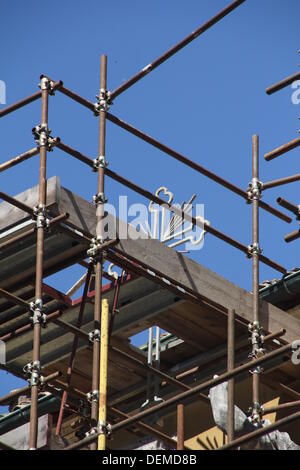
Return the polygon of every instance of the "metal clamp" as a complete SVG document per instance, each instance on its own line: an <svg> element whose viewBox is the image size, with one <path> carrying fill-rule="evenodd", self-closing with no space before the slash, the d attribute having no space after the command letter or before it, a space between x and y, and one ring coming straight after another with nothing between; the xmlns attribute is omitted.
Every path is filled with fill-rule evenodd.
<svg viewBox="0 0 300 470"><path fill-rule="evenodd" d="M263 251L258 243L255 243L248 246L248 250L247 257L252 259L253 255L260 255L264 252Z"/></svg>
<svg viewBox="0 0 300 470"><path fill-rule="evenodd" d="M257 368L252 369L249 371L251 375L258 374L262 374L264 372L264 368L260 366L255 367ZM250 353L249 357L253 357L252 353L251 355Z"/></svg>
<svg viewBox="0 0 300 470"><path fill-rule="evenodd" d="M257 402L255 402L251 408L249 410L250 416L248 417L248 421L255 426L259 426L261 423L263 416L264 411L263 406L262 406Z"/></svg>
<svg viewBox="0 0 300 470"><path fill-rule="evenodd" d="M48 228L50 223L49 219L47 217L47 211L45 205L41 204L38 204L40 205L34 207L33 210L33 219L36 220L36 228Z"/></svg>
<svg viewBox="0 0 300 470"><path fill-rule="evenodd" d="M47 77L43 76L41 76L41 80L38 86L42 90L48 90L50 96L55 94L54 87L54 82Z"/></svg>
<svg viewBox="0 0 300 470"><path fill-rule="evenodd" d="M55 138L57 139L50 137L52 136L48 136L47 150L48 152L52 152L54 147L58 140L58 138ZM51 130L50 131L51 133Z"/></svg>
<svg viewBox="0 0 300 470"><path fill-rule="evenodd" d="M23 369L24 373L28 376L28 381L31 387L34 386L42 387L44 383L44 378L41 373L41 366L39 361L34 361L36 362L31 362L25 365Z"/></svg>
<svg viewBox="0 0 300 470"><path fill-rule="evenodd" d="M249 204L253 202L255 200L259 200L262 198L263 182L262 182L257 178L253 178L249 184L247 189L248 201L247 201Z"/></svg>
<svg viewBox="0 0 300 470"><path fill-rule="evenodd" d="M104 193L97 193L97 194L93 196L93 202L95 205L100 204L105 204L107 202L107 198L106 198Z"/></svg>
<svg viewBox="0 0 300 470"><path fill-rule="evenodd" d="M110 98L111 93L110 92L110 91L104 89L100 89L100 94L96 96L97 101L94 105L94 115L97 116L102 112L107 112L112 104L113 104Z"/></svg>
<svg viewBox="0 0 300 470"><path fill-rule="evenodd" d="M98 238L93 238L91 242L90 247L87 251L87 255L91 257L94 263L97 262L98 257L102 255L102 246L103 242L102 238L96 237Z"/></svg>
<svg viewBox="0 0 300 470"><path fill-rule="evenodd" d="M92 391L87 393L87 400L89 403L96 402L98 403L99 401L99 390L94 390Z"/></svg>
<svg viewBox="0 0 300 470"><path fill-rule="evenodd" d="M30 302L30 321L31 321L33 325L38 324L39 324L43 327L46 327L46 324L47 318L44 312L43 303L42 299L37 299L36 301L32 302Z"/></svg>
<svg viewBox="0 0 300 470"><path fill-rule="evenodd" d="M101 338L101 333L99 329L96 329L90 332L89 333L89 341L92 343L96 342L94 341L100 342Z"/></svg>
<svg viewBox="0 0 300 470"><path fill-rule="evenodd" d="M97 172L99 168L106 168L108 165L108 163L105 156L99 156L93 160L93 171L96 172Z"/></svg>
<svg viewBox="0 0 300 470"><path fill-rule="evenodd" d="M108 437L110 437L112 432L112 428L110 424L103 421L99 421L97 426L97 430L98 434L104 434Z"/></svg>
<svg viewBox="0 0 300 470"><path fill-rule="evenodd" d="M54 139L51 136L51 129L49 129L47 124L40 124L32 128L32 131L33 135L38 147L47 147L48 152L53 150Z"/></svg>
<svg viewBox="0 0 300 470"><path fill-rule="evenodd" d="M98 428L94 426L95 427L90 428L90 430L86 432L85 433L85 437L88 437L93 435L97 435L98 433Z"/></svg>
<svg viewBox="0 0 300 470"><path fill-rule="evenodd" d="M249 356L249 357L254 358L258 358L264 355L265 353L265 349L263 348L264 340L263 328L260 326L259 322L255 321L254 323L250 323L248 327L248 329L251 334L252 351ZM261 368L257 368L256 373L260 373L263 369Z"/></svg>

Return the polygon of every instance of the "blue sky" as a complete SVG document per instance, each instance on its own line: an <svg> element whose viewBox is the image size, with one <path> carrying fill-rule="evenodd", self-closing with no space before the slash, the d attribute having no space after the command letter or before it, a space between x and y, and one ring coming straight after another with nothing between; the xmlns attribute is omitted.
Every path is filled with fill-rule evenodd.
<svg viewBox="0 0 300 470"><path fill-rule="evenodd" d="M261 180L266 180L298 173L298 149L270 163L263 162L264 153L298 136L300 107L292 104L290 88L270 97L264 93L267 86L297 71L299 42L298 29L300 6L298 0L249 0L234 12L132 88L116 99L111 112L245 189L251 178L251 135L259 132L261 144ZM159 1L113 0L109 2L90 0L79 2L54 0L49 4L33 0L29 2L1 0L1 60L0 79L7 83L7 105L36 91L41 72L64 81L66 86L93 101L99 89L99 62L101 53L108 54L108 89L113 89L227 5L229 1L221 0ZM175 194L175 201L180 202L196 192L198 202L205 203L205 216L216 227L247 245L251 242L251 207L235 195L109 123L107 134L107 157L111 168L151 191L164 184ZM92 157L97 156L98 136L98 122L89 111L57 93L50 101L49 121L53 136L60 136L65 142ZM203 249L192 255L194 259L245 288L251 289L251 264L244 255L209 235ZM0 162L4 161L34 146L31 128L40 122L40 101L2 119L0 123ZM261 243L265 254L290 269L297 265L298 242L288 245L282 240L285 234L297 228L296 221L289 225L262 211L261 216ZM48 176L59 175L63 185L90 200L96 189L95 175L78 162L56 150L49 155ZM38 182L38 159L34 159L0 175L0 188L10 194L16 194ZM298 182L288 186L268 191L264 199L276 206L277 196L283 196L298 204ZM119 194L127 194L130 202L145 202L142 198L108 179L105 195L116 205ZM64 292L81 273L79 267L48 281ZM280 277L275 271L262 265L261 280ZM1 375L1 395L17 384Z"/></svg>

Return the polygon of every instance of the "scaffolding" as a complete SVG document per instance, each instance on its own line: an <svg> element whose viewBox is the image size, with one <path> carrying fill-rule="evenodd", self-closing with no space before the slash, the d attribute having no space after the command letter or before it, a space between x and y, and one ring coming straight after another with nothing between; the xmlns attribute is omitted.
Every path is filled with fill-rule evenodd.
<svg viewBox="0 0 300 470"><path fill-rule="evenodd" d="M37 449L38 417L38 396L40 388L56 380L59 372L43 377L40 356L41 328L50 320L75 335L55 434L60 434L68 397L79 339L93 343L93 359L91 391L87 396L77 390L84 400L89 400L91 404L90 429L87 437L69 446L67 450L78 449L89 446L93 450L106 448L106 436L135 423L138 427L179 450L184 450L184 402L195 395L201 400L208 400L204 392L225 381L229 381L228 396L228 443L218 450L235 448L248 441L268 433L300 418L299 411L266 427L260 427L263 417L267 410L263 409L260 397L260 379L263 363L290 353L295 349L293 343L284 344L270 352L266 352L265 346L271 339L284 337L285 331L270 332L266 337L260 321L259 286L259 265L263 263L283 274L287 272L286 268L262 254L259 236L259 213L261 208L286 223L292 223L292 218L263 201L262 197L265 190L300 180L300 174L268 182L262 182L259 178L259 138L256 134L252 140L252 178L248 187L244 190L112 114L110 108L116 98L236 9L246 0L236 0L184 39L113 91L107 89L107 57L102 54L100 68L100 89L96 104L65 87L64 83L43 75L40 78L40 91L0 111L1 118L41 98L41 123L33 129L35 147L0 165L1 172L40 154L39 172L38 205L32 208L5 193L0 193L0 198L29 215L35 222L35 227L5 244L1 248L36 233L35 301L31 303L1 288L0 296L28 311L30 315L30 323L12 334L20 335L33 329L33 343L32 362L24 366L29 378L29 385L1 398L0 404L29 390L31 394L29 449ZM252 262L252 320L249 325L249 334L251 342L251 360L240 366L235 366L235 326L238 321L232 308L227 310L228 326L227 371L218 377L191 387L150 364L146 365L133 356L115 348L119 354L176 387L180 392L168 399L130 416L114 407L109 408L121 420L111 426L107 421L107 374L108 348L120 289L126 275L143 276L197 305L204 300L196 290L188 289L162 272L149 272L149 266L128 254L124 255L118 246L119 239L106 240L104 231L105 208L105 177L110 178L157 204L168 208L171 213L197 226L245 254ZM106 157L106 124L107 120L230 191L252 205L252 241L249 247L205 222L200 224L198 219L129 180L108 168ZM44 248L45 231L58 228L67 231L70 236L88 246L86 254L89 258L88 262L80 261L88 269L83 280L84 288L76 327L60 319L60 310L46 316L42 299ZM97 192L93 198L96 212L96 229L94 234L84 230L80 232L68 222L69 214L64 213L54 216L47 210L47 153L57 148L86 165L97 174ZM48 99L56 93L61 93L91 111L99 120L99 149L97 158L93 159L64 143L59 137L52 138L48 124ZM234 427L235 377L247 371L252 373L252 406L249 418L258 430L242 437L235 438ZM144 419L170 406L177 407L177 442L169 436L145 423ZM103 301L102 288L103 277L112 277L104 271L104 258L122 268L122 275L115 280L115 293L112 318L109 322L107 301ZM91 278L95 274L94 329L88 334L81 329ZM284 154L300 145L299 138L266 154L264 160L269 161ZM271 95L294 82L300 76L300 72L268 88L267 93ZM299 207L279 197L278 204L300 219ZM287 243L300 237L300 229L286 236ZM299 400L284 406L290 408L299 407ZM10 338L10 333L0 340Z"/></svg>

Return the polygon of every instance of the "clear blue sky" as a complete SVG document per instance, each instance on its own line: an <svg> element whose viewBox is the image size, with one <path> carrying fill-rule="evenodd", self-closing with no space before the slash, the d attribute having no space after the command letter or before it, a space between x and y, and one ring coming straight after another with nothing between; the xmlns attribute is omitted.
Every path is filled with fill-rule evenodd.
<svg viewBox="0 0 300 470"><path fill-rule="evenodd" d="M259 132L261 141L261 180L268 180L298 172L299 149L269 164L262 161L264 153L298 136L300 107L291 104L291 90L287 89L269 98L264 92L267 86L298 70L300 4L298 0L248 0L238 9L162 66L114 101L112 112L245 189L251 177L251 135ZM50 3L1 0L1 64L0 79L7 83L7 105L36 91L40 73L63 80L65 85L93 101L99 89L99 58L102 53L108 54L108 89L113 89L228 4L229 0L170 0L160 1L122 0L73 2L54 0ZM111 168L152 191L164 184L175 193L175 200L180 202L196 192L200 203L205 203L205 216L214 226L248 245L251 241L251 207L238 197L130 135L108 123L107 155ZM97 155L98 123L89 111L57 93L50 103L50 124L53 136L59 136L68 144L93 157ZM208 236L203 250L192 255L197 261L246 288L251 289L250 263L245 256L220 241ZM31 128L40 122L40 101L1 119L0 126L2 162L34 146ZM263 253L289 268L299 265L297 255L300 241L286 246L282 236L297 228L297 222L289 225L261 211L261 237ZM78 162L55 150L49 157L48 176L59 175L63 185L89 199L96 191L95 175ZM38 182L38 162L36 158L1 175L0 189L14 195ZM289 186L269 191L264 199L273 204L279 194L298 204L298 182ZM115 203L119 194L128 194L131 202L143 202L142 198L109 180L105 190L110 202ZM77 269L49 281L63 292L81 272ZM274 271L262 265L261 280L281 276ZM6 379L1 384L1 394L17 384Z"/></svg>

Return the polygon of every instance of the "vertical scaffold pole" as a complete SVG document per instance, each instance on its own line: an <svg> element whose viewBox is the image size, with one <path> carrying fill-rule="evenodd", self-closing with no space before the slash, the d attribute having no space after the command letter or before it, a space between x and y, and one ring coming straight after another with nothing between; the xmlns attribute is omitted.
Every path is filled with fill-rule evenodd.
<svg viewBox="0 0 300 470"><path fill-rule="evenodd" d="M227 366L228 372L234 369L235 365L235 311L232 309L228 309L228 341L227 362ZM232 442L234 440L235 418L234 410L235 392L235 379L233 378L228 381L228 401L227 428L227 432L228 442Z"/></svg>
<svg viewBox="0 0 300 470"><path fill-rule="evenodd" d="M99 418L98 425L100 433L98 439L98 450L106 450L107 414L107 380L108 358L109 327L109 303L107 299L103 299L102 302L101 329L101 341L100 364L100 372L99 395Z"/></svg>
<svg viewBox="0 0 300 470"><path fill-rule="evenodd" d="M67 370L67 374L66 379L67 387L64 391L62 397L56 428L56 435L59 436L61 432L62 425L64 414L64 410L67 402L69 389L71 386L72 374L79 342L79 336L75 335L73 341L71 353ZM77 328L81 328L89 289L92 272L94 268L93 264L90 262L87 270L85 284L76 325Z"/></svg>
<svg viewBox="0 0 300 470"><path fill-rule="evenodd" d="M47 153L49 135L48 122L48 113L49 81L46 77L41 77L42 106L41 117L41 125L35 128L35 134L39 139L40 156L39 179L38 204L35 209L37 234L36 269L35 294L35 300L32 306L33 338L33 361L30 367L31 398L30 423L29 450L36 450L37 446L38 428L38 397L41 374L40 357L40 346L41 324L44 320L42 296L43 270L44 246L44 232L46 224L46 198L47 190L46 175Z"/></svg>
<svg viewBox="0 0 300 470"><path fill-rule="evenodd" d="M94 198L96 206L96 239L94 242L95 282L94 324L93 359L92 386L92 393L91 416L92 427L98 427L99 403L99 384L100 352L100 330L101 314L102 292L103 256L101 252L97 254L97 246L102 245L104 235L103 226L105 197L104 192L104 174L106 163L105 153L106 127L107 95L107 59L106 55L101 55L100 74L99 114L99 155L96 163L96 167L98 175L98 191ZM97 450L97 442L91 444L91 450Z"/></svg>
<svg viewBox="0 0 300 470"><path fill-rule="evenodd" d="M177 450L184 450L185 446L184 445L184 404L180 402L177 406Z"/></svg>
<svg viewBox="0 0 300 470"><path fill-rule="evenodd" d="M263 341L262 330L260 325L259 310L259 258L261 251L259 240L259 201L262 195L262 184L259 180L259 135L254 135L252 139L252 181L250 187L252 206L252 244L249 251L252 257L252 324L248 325L251 334L252 346L252 357L256 358L263 354ZM252 387L253 395L252 414L251 419L254 425L259 425L262 416L261 412L260 397L260 375L261 369L258 367L252 371Z"/></svg>

